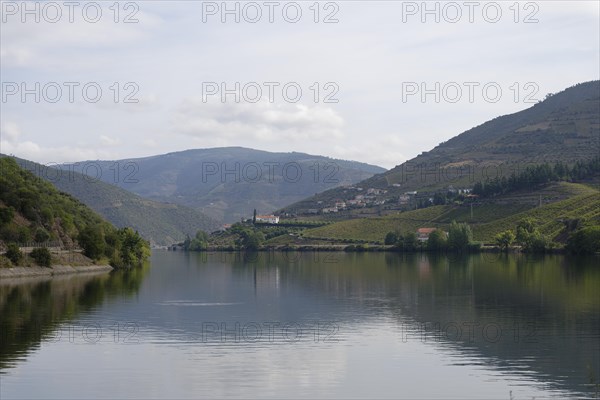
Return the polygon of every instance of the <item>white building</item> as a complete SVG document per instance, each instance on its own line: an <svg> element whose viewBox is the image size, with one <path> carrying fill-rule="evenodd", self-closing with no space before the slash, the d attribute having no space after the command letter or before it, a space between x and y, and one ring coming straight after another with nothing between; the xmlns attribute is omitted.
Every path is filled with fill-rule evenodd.
<svg viewBox="0 0 600 400"><path fill-rule="evenodd" d="M256 218L256 222L264 223L277 224L278 224L279 220L279 217L274 215L257 215Z"/></svg>

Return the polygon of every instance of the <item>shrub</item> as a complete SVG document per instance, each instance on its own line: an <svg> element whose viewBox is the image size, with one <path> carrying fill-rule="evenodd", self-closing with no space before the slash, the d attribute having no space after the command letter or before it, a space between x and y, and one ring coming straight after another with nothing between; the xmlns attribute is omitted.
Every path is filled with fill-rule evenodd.
<svg viewBox="0 0 600 400"><path fill-rule="evenodd" d="M23 255L18 246L14 243L10 243L7 247L6 257L15 265L18 265L21 260L22 260L23 256Z"/></svg>
<svg viewBox="0 0 600 400"><path fill-rule="evenodd" d="M505 250L509 248L514 242L516 238L515 233L511 230L507 230L496 235L495 240L496 244L503 250Z"/></svg>
<svg viewBox="0 0 600 400"><path fill-rule="evenodd" d="M83 249L86 256L92 259L99 259L105 252L105 247L106 245L104 233L102 227L99 225L89 225L80 232L77 239L80 245Z"/></svg>
<svg viewBox="0 0 600 400"><path fill-rule="evenodd" d="M0 225L4 225L9 223L13 221L14 215L14 208L10 207L3 207L1 208L0 209Z"/></svg>
<svg viewBox="0 0 600 400"><path fill-rule="evenodd" d="M388 232L385 237L384 242L385 245L393 245L397 243L398 241L398 235L394 232Z"/></svg>
<svg viewBox="0 0 600 400"><path fill-rule="evenodd" d="M36 231L34 237L35 242L42 243L47 241L50 239L50 235L45 229L40 227Z"/></svg>
<svg viewBox="0 0 600 400"><path fill-rule="evenodd" d="M451 249L455 251L467 251L469 246L472 241L472 233L471 229L468 224L464 223L457 223L453 220L449 230L447 242L447 246Z"/></svg>
<svg viewBox="0 0 600 400"><path fill-rule="evenodd" d="M427 242L427 246L428 250L436 251L440 251L445 249L447 244L446 233L438 229L435 229L429 236Z"/></svg>
<svg viewBox="0 0 600 400"><path fill-rule="evenodd" d="M569 236L567 243L567 249L574 253L589 253L600 252L600 226L593 226L580 229Z"/></svg>
<svg viewBox="0 0 600 400"><path fill-rule="evenodd" d="M50 267L51 265L51 255L48 249L46 248L36 248L31 252L31 256L35 261L38 265L45 267Z"/></svg>

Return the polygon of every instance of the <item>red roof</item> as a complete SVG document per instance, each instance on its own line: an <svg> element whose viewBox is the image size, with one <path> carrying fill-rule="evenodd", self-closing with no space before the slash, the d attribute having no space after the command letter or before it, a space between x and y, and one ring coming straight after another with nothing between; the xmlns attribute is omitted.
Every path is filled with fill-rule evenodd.
<svg viewBox="0 0 600 400"><path fill-rule="evenodd" d="M419 228L417 231L417 233L422 234L429 234L436 230L436 228Z"/></svg>

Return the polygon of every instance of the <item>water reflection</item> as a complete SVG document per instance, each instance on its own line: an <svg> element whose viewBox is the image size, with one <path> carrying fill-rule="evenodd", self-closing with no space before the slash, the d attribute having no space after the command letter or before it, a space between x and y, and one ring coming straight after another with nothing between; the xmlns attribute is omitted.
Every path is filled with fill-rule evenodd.
<svg viewBox="0 0 600 400"><path fill-rule="evenodd" d="M129 334L140 346L119 349L105 346L102 351L110 351L115 363L126 363L134 371L144 366L146 375L137 378L150 386L163 376L160 367L152 368L152 353L181 364L176 378L183 386L165 394L170 397L237 395L245 397L291 395L295 397L361 396L357 385L368 377L376 387L362 394L373 397L414 397L431 388L419 381L426 374L443 388L438 396L460 395L469 381L467 377L447 378L463 367L484 386L470 389L475 397L509 397L508 391L499 393L495 383L507 384L518 394L592 397L597 396L600 367L600 271L597 258L539 257L494 254L450 257L419 254L361 253L221 253L211 254L154 252L152 268L98 277L77 277L61 280L0 286L0 318L3 330L0 370L7 372L17 359L27 361L27 352L39 347L42 338L72 323L101 325L105 333L107 321L120 321L123 335ZM134 397L156 396L156 392L133 392ZM405 379L402 394L395 388L401 375ZM95 355L99 348L85 347L79 350ZM120 379L109 371L105 371L107 380ZM192 376L190 371L201 373L202 379Z"/></svg>
<svg viewBox="0 0 600 400"><path fill-rule="evenodd" d="M142 267L126 271L115 271L108 273L81 274L55 277L3 279L0 283L0 374L20 360L24 360L29 352L38 348L42 340L57 339L56 333L63 324L90 312L104 301L113 297L127 297L137 292L150 264L148 263Z"/></svg>

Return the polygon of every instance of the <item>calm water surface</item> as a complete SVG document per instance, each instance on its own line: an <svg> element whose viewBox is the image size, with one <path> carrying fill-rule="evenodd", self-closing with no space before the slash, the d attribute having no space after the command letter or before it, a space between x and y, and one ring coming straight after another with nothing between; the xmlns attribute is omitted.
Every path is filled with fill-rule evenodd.
<svg viewBox="0 0 600 400"><path fill-rule="evenodd" d="M420 255L319 253L195 254L155 251L148 266L128 272L0 282L0 398L189 398L208 397L475 398L600 398L600 271L597 258L585 258L478 255L463 258Z"/></svg>

